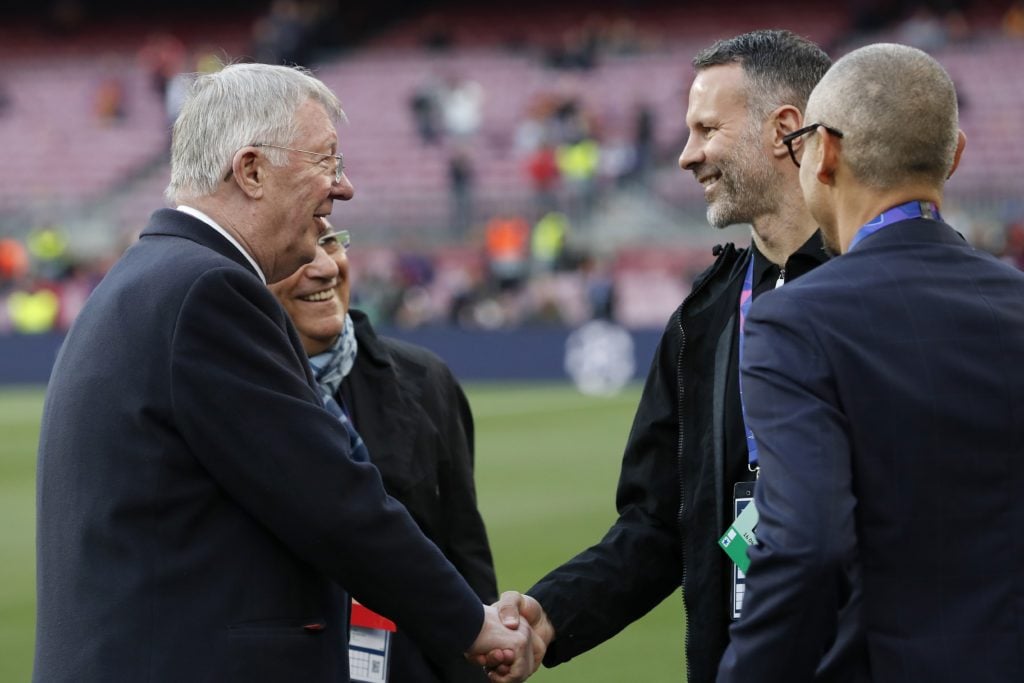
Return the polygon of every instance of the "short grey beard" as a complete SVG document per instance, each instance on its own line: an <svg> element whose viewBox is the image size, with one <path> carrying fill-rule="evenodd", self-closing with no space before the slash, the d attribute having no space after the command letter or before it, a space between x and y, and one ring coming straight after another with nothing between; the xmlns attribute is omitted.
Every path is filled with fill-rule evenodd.
<svg viewBox="0 0 1024 683"><path fill-rule="evenodd" d="M735 202L718 202L707 206L706 217L709 224L718 229L724 229L733 225L750 222L740 217L737 217L738 211Z"/></svg>
<svg viewBox="0 0 1024 683"><path fill-rule="evenodd" d="M736 165L731 163L731 174L728 179L723 172L720 182L727 183L727 195L717 202L708 205L706 214L708 222L713 226L720 229L737 224L752 224L755 217L772 213L777 210L779 198L781 181L770 162L763 158L742 159L746 172L740 185L731 181L736 179ZM761 154L758 132L755 128L738 143L749 154Z"/></svg>
<svg viewBox="0 0 1024 683"><path fill-rule="evenodd" d="M716 202L708 205L706 214L708 222L714 227L721 229L738 224L752 224L755 217L774 213L777 207L777 182L767 174L744 178L747 187L737 188L734 184L729 188L730 194Z"/></svg>

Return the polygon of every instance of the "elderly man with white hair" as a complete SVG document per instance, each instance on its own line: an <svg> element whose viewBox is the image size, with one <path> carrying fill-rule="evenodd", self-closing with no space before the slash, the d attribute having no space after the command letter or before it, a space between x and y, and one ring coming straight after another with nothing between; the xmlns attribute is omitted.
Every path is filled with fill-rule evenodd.
<svg viewBox="0 0 1024 683"><path fill-rule="evenodd" d="M170 195L178 208L161 210L94 292L67 336L48 387L38 463L38 617L34 679L38 681L218 681L348 681L348 594L392 620L425 647L440 653L485 652L519 670L532 669L527 629L505 629L402 507L386 494L376 467L358 458L358 437L324 408L298 335L267 285L285 278L316 255L318 234L335 201L352 198L334 126L343 115L335 95L302 69L241 63L197 79L174 126Z"/></svg>

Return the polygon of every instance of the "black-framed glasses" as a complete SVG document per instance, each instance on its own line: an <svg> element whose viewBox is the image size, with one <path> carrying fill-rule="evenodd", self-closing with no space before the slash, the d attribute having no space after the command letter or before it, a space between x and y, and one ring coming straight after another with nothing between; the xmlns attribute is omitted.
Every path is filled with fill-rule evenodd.
<svg viewBox="0 0 1024 683"><path fill-rule="evenodd" d="M824 128L828 133L840 139L844 137L843 132L822 123L815 123L797 130L784 136L782 140L785 145L794 164L800 168L800 163L795 153L793 145L794 140L815 131L820 127Z"/></svg>
<svg viewBox="0 0 1024 683"><path fill-rule="evenodd" d="M350 244L350 234L348 230L332 230L319 237L317 242L318 246L323 248L328 255L332 255L336 253L341 249L348 251Z"/></svg>
<svg viewBox="0 0 1024 683"><path fill-rule="evenodd" d="M344 170L344 163L343 154L327 154L266 143L256 143L251 146L258 147L266 147L301 153L320 157L318 163L329 159L333 159L335 163L335 167L333 171L334 179L335 184L340 183Z"/></svg>

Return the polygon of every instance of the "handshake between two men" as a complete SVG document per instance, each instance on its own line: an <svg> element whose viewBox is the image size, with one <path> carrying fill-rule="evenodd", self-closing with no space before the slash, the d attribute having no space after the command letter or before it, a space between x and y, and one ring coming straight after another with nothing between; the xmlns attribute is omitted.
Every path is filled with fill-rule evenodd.
<svg viewBox="0 0 1024 683"><path fill-rule="evenodd" d="M491 606L485 606L485 620L481 632L467 658L483 667L492 683L519 683L526 680L539 668L548 647L555 635L555 630L539 602L533 598L515 591L507 591L501 595L500 600Z"/></svg>

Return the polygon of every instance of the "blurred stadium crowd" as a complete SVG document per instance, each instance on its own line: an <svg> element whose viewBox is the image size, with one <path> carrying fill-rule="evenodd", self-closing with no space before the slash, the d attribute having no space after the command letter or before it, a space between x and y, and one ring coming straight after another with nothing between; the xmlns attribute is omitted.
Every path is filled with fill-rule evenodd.
<svg viewBox="0 0 1024 683"><path fill-rule="evenodd" d="M0 176L0 334L65 330L96 283L163 200L168 174L168 130L190 75L241 59L309 65L341 98L350 118L339 137L356 199L336 206L332 221L353 235L354 298L380 323L411 327L440 324L489 329L531 324L572 325L603 317L631 327L660 327L711 256L709 246L724 237L706 226L700 187L674 165L687 135L683 119L692 53L714 39L758 27L788 27L822 44L834 57L866 41L891 40L919 46L936 56L956 80L961 96L961 124L970 139L962 166L949 186L948 216L976 245L1024 266L1024 2L971 0L733 3L728 11L663 2L517 3L514 11L497 5L442 2L386 2L355 9L327 0L278 0L268 3L224 3L217 14L197 3L154 3L143 17L125 3L58 0L45 7L15 7L0 29L0 144L6 153Z"/></svg>

